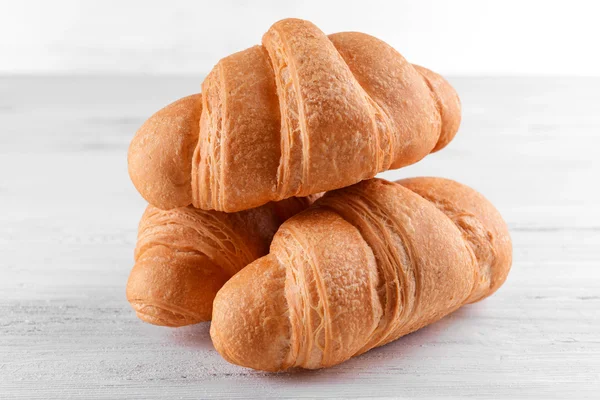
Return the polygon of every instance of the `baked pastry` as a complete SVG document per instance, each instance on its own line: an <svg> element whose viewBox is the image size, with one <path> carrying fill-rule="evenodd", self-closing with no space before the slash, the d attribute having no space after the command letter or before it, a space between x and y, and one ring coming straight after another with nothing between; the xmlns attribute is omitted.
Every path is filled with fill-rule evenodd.
<svg viewBox="0 0 600 400"><path fill-rule="evenodd" d="M215 298L210 332L215 347L222 356L232 363L261 370L278 371L293 367L314 369L335 365L375 347L383 345L440 319L463 305L481 300L495 292L506 279L512 260L512 247L506 224L491 203L471 188L450 180L438 178L415 178L392 183L378 179L367 180L352 186L328 193L311 207L285 222L274 237L269 254L255 261L238 273L222 287Z"/></svg>
<svg viewBox="0 0 600 400"><path fill-rule="evenodd" d="M297 19L285 19L274 24L263 37L262 44L231 55L219 61L203 82L201 94L181 99L153 115L139 130L131 143L128 159L130 176L137 189L148 202L159 208L168 209L192 204L201 209L236 212L294 196L303 196L347 186L375 176L379 172L412 164L447 145L457 132L460 121L460 102L454 89L439 75L425 68L408 63L397 51L383 41L363 33L345 32L327 36L310 22Z"/></svg>

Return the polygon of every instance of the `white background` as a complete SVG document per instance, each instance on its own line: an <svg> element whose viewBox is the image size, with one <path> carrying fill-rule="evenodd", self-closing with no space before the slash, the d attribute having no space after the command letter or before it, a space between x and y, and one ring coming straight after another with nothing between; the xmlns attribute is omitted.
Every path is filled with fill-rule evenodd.
<svg viewBox="0 0 600 400"><path fill-rule="evenodd" d="M82 73L205 74L222 57L260 42L261 36L273 22L286 17L298 17L311 20L327 33L354 30L369 33L390 43L412 62L421 64L446 75L600 75L600 54L598 41L600 37L599 8L597 1L482 1L472 0L450 1L433 0L421 1L159 1L108 1L40 0L8 1L0 0L0 73L38 73L59 74Z"/></svg>

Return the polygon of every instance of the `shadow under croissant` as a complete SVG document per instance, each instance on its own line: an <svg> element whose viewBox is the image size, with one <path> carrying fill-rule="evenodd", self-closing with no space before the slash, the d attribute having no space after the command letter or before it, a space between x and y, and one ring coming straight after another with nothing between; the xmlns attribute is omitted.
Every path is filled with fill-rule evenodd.
<svg viewBox="0 0 600 400"><path fill-rule="evenodd" d="M176 328L168 328L171 338L178 346L203 350L214 350L211 340L209 331L210 329L210 322L202 322L197 324Z"/></svg>
<svg viewBox="0 0 600 400"><path fill-rule="evenodd" d="M460 320L472 317L471 313L480 305L471 305L460 309L438 321L385 345L371 350L359 356L352 358L341 364L328 368L314 370L298 368L293 368L277 373L258 371L243 367L238 367L241 375L264 377L270 380L292 381L296 383L303 381L318 381L324 378L330 379L337 377L355 376L360 373L376 368L388 368L401 370L411 366L403 364L403 360L408 360L410 355L418 355L419 349L440 343L439 338L453 329L460 329ZM178 346L201 350L214 350L210 336L210 321L197 324L173 329L169 329L171 338ZM228 365L227 361L221 360Z"/></svg>

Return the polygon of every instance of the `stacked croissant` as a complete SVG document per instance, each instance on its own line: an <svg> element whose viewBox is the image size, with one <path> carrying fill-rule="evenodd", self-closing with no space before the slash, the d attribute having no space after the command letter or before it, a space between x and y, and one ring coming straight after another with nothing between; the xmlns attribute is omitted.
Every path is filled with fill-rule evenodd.
<svg viewBox="0 0 600 400"><path fill-rule="evenodd" d="M467 303L476 302L494 293L505 281L511 265L512 249L507 227L497 210L482 195L462 184L443 178L411 178L392 183L375 177L380 172L412 164L445 147L454 137L460 124L460 102L454 89L439 74L407 62L397 51L376 37L354 32L326 35L308 20L288 19L275 23L263 37L262 44L221 59L202 83L202 93L185 97L157 112L138 130L129 148L129 175L140 194L150 203L140 222L134 265L127 286L127 297L140 319L153 324L176 327L212 320L210 335L217 350L228 362L270 372L296 367L313 369L332 366L435 322Z"/></svg>

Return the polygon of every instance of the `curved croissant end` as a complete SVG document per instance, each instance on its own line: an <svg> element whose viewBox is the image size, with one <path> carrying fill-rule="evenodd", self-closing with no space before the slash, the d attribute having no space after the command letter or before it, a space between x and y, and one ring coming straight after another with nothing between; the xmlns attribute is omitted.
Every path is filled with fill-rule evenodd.
<svg viewBox="0 0 600 400"><path fill-rule="evenodd" d="M458 227L473 253L477 261L475 285L471 294L465 302L473 303L491 295L505 282L512 264L512 245L507 226L497 209L482 195L468 186L447 179L431 177L401 179L397 183L416 193L433 204L447 216Z"/></svg>
<svg viewBox="0 0 600 400"><path fill-rule="evenodd" d="M454 89L438 74L407 62L397 51L383 41L363 33L345 32L327 36L309 21L287 19L275 23L263 37L262 44L221 59L202 83L202 96L183 102L194 110L174 112L184 104L178 102L157 113L140 129L130 148L129 160L131 177L141 194L152 204L165 209L191 204L198 208L235 212L293 196L303 196L339 188L373 177L379 172L415 163L431 152L443 148L455 135L460 123L460 103Z"/></svg>
<svg viewBox="0 0 600 400"><path fill-rule="evenodd" d="M192 201L191 175L193 150L198 141L199 123L201 112L201 94L195 94L176 101L157 112L142 125L135 135L130 145L128 153L128 167L130 178L139 192L150 204L163 209L167 209L189 205Z"/></svg>
<svg viewBox="0 0 600 400"><path fill-rule="evenodd" d="M223 286L215 298L211 334L216 349L231 363L262 370L277 371L292 367L319 368L335 365L375 347L385 344L438 320L463 305L489 296L504 282L510 268L512 249L506 224L491 204L477 192L456 182L438 178L415 178L393 183L374 178L327 194L312 207L285 222L274 237L269 255L256 260Z"/></svg>
<svg viewBox="0 0 600 400"><path fill-rule="evenodd" d="M440 75L426 68L413 64L413 66L422 76L426 82L436 102L436 107L441 117L441 133L435 146L431 151L432 153L443 149L455 136L459 129L461 118L461 105L459 97L457 93L451 85Z"/></svg>

